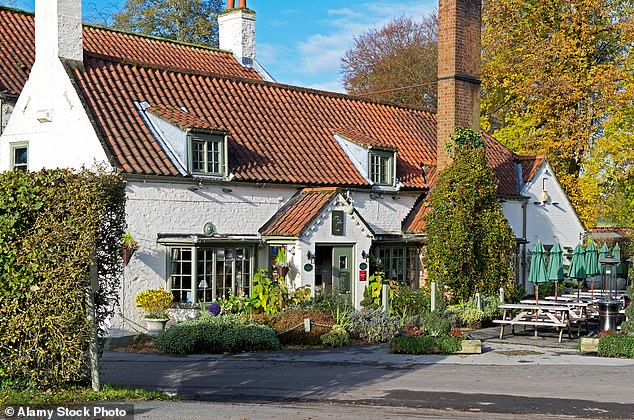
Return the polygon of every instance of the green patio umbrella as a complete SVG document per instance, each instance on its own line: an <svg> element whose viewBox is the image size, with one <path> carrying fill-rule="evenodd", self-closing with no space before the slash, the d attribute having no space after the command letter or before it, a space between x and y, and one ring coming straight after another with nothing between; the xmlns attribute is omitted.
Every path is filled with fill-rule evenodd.
<svg viewBox="0 0 634 420"><path fill-rule="evenodd" d="M594 242L590 242L587 246L585 252L585 263L586 275L591 278L591 290L593 296L594 288L594 277L601 274L601 271L599 263L599 257L597 248Z"/></svg>
<svg viewBox="0 0 634 420"><path fill-rule="evenodd" d="M618 243L616 243L612 251L612 256L616 259L620 261L622 260L621 253L621 249ZM617 266L617 276L624 276L625 274L625 266L621 261Z"/></svg>
<svg viewBox="0 0 634 420"><path fill-rule="evenodd" d="M573 254L568 272L568 277L572 279L576 279L578 283L578 295L579 297L580 280L585 279L586 275L585 264L585 251L579 243L573 250Z"/></svg>
<svg viewBox="0 0 634 420"><path fill-rule="evenodd" d="M562 256L563 252L561 247L559 243L556 243L552 248L550 252L550 257L548 265L548 281L555 283L555 301L557 301L558 289L558 285L559 281L563 281L564 277L563 268L563 260Z"/></svg>
<svg viewBox="0 0 634 420"><path fill-rule="evenodd" d="M548 275L546 270L545 255L545 251L541 241L538 241L534 248L532 249L531 254L531 262L529 276L529 280L535 285L536 289L536 304L538 304L539 288L539 284L548 283Z"/></svg>
<svg viewBox="0 0 634 420"><path fill-rule="evenodd" d="M600 250L598 254L598 258L601 259L603 259L609 255L610 255L610 251L606 243L604 243ZM602 290L603 288L603 278L601 284Z"/></svg>

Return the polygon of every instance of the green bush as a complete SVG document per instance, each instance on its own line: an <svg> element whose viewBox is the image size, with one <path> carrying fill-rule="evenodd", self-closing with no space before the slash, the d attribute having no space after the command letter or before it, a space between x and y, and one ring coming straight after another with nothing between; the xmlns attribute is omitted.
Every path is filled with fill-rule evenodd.
<svg viewBox="0 0 634 420"><path fill-rule="evenodd" d="M274 315L260 314L253 314L253 320L271 327L278 335L280 342L285 345L321 345L320 336L331 331L332 326L335 325L335 321L331 315L324 311L313 309L288 309ZM310 319L312 323L310 332L305 332L304 327L304 319Z"/></svg>
<svg viewBox="0 0 634 420"><path fill-rule="evenodd" d="M415 328L422 334L437 337L447 335L456 324L452 324L450 318L437 311L431 311L427 310L416 316L404 319L403 327L406 331Z"/></svg>
<svg viewBox="0 0 634 420"><path fill-rule="evenodd" d="M120 288L119 284L123 268L120 254L125 225L124 204L125 198L122 178L110 172L47 170L35 173L19 171L0 173L0 383L16 387L26 386L50 389L71 382L82 381L88 378L86 355L95 326L87 319L86 296L91 276L90 267L96 264L100 289L95 295L95 309L99 336L103 337L107 328L106 320L113 314L117 305Z"/></svg>
<svg viewBox="0 0 634 420"><path fill-rule="evenodd" d="M430 307L430 297L429 293L422 289L414 290L405 285L400 285L395 287L390 300L390 314L402 318L416 315L421 313Z"/></svg>
<svg viewBox="0 0 634 420"><path fill-rule="evenodd" d="M400 319L395 317L390 316L381 310L364 310L351 312L349 317L350 325L349 329L350 333L353 337L357 337L370 343L374 343L387 342L399 332L401 324Z"/></svg>
<svg viewBox="0 0 634 420"><path fill-rule="evenodd" d="M462 338L456 337L448 337L418 336L402 335L393 338L390 342L390 350L392 353L409 354L429 354L435 351L444 354L450 354L462 349Z"/></svg>
<svg viewBox="0 0 634 420"><path fill-rule="evenodd" d="M324 346L335 347L342 347L348 344L350 340L349 333L343 328L337 325L333 327L332 331L324 334L320 337L321 341Z"/></svg>
<svg viewBox="0 0 634 420"><path fill-rule="evenodd" d="M634 358L634 337L623 335L604 336L600 338L597 352L598 356L605 357L617 357Z"/></svg>
<svg viewBox="0 0 634 420"><path fill-rule="evenodd" d="M338 313L347 312L353 308L346 297L336 291L332 291L330 292L320 293L316 295L310 305L311 308L328 312L332 317L336 317Z"/></svg>
<svg viewBox="0 0 634 420"><path fill-rule="evenodd" d="M197 319L183 322L175 325L158 335L155 340L155 344L161 351L172 354L215 353L231 353L257 351L276 350L280 348L280 343L274 331L269 327L264 325L253 323L241 317L228 315L215 317L211 316L203 316Z"/></svg>
<svg viewBox="0 0 634 420"><path fill-rule="evenodd" d="M477 329L481 327L483 322L486 318L485 312L475 307L467 307L461 312L459 316L461 320L463 325L470 328Z"/></svg>

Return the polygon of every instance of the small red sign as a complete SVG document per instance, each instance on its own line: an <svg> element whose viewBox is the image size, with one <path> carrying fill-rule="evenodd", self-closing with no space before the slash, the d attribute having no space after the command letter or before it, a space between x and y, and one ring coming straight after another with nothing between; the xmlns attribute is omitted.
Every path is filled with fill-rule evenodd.
<svg viewBox="0 0 634 420"><path fill-rule="evenodd" d="M365 270L361 270L359 273L359 281L367 281L367 271Z"/></svg>

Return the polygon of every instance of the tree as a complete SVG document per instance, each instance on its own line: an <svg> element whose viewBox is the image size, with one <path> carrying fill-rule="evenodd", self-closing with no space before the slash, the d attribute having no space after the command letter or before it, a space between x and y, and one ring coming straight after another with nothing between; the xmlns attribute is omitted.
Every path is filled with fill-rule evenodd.
<svg viewBox="0 0 634 420"><path fill-rule="evenodd" d="M113 18L113 28L185 42L210 45L208 46L218 47L218 33L217 16L223 9L223 2L219 0L127 0L124 6Z"/></svg>
<svg viewBox="0 0 634 420"><path fill-rule="evenodd" d="M373 94L371 98L404 104L431 107L436 107L436 85L400 90L400 88L431 82L435 82L437 74L437 15L424 16L420 22L408 17L399 17L379 29L372 29L355 38L353 47L345 53L342 59L342 70L344 87L351 94L363 94L388 90L388 92Z"/></svg>
<svg viewBox="0 0 634 420"><path fill-rule="evenodd" d="M483 127L511 149L522 154L546 154L565 190L585 223L593 226L598 214L598 204L609 190L610 184L602 181L601 170L613 171L619 167L606 168L605 151L613 148L620 140L618 131L606 131L607 125L619 126L623 121L617 110L627 102L632 93L631 52L633 33L632 0L485 0L483 18ZM604 151L596 149L600 142Z"/></svg>
<svg viewBox="0 0 634 420"><path fill-rule="evenodd" d="M426 215L427 253L427 271L429 280L439 282L449 293L453 301L466 300L476 292L488 295L496 294L501 286L509 294L514 288L512 260L516 249L515 237L503 214L497 195L496 177L486 161L484 143L479 134L467 129L458 129L454 136L453 163L440 173L436 184L431 190L429 200L430 209Z"/></svg>

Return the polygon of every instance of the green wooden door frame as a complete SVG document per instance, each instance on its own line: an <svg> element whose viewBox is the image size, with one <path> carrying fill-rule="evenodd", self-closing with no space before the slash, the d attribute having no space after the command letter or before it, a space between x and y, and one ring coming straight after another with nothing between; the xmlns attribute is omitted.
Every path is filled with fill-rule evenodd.
<svg viewBox="0 0 634 420"><path fill-rule="evenodd" d="M348 301L352 304L353 302L355 267L353 255L354 246L333 246L332 253L332 268L333 290L335 289L341 294L347 297Z"/></svg>

